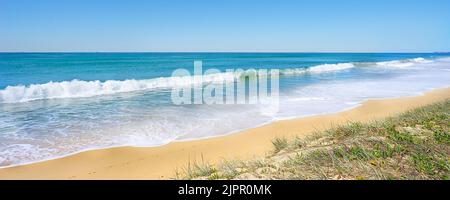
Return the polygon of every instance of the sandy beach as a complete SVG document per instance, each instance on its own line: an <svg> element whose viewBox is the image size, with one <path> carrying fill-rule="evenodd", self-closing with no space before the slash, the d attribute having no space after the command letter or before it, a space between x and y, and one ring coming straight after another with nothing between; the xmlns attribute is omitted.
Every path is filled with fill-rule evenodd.
<svg viewBox="0 0 450 200"><path fill-rule="evenodd" d="M175 142L159 147L122 147L88 151L57 159L31 164L0 169L0 179L170 179L175 176L175 171L185 166L190 162L203 160L212 163L218 163L225 159L249 159L263 156L272 149L271 140L277 137L305 136L316 130L322 130L351 121L366 122L383 118L414 108L450 98L450 88L433 91L420 96L391 99L373 100L366 101L361 105L353 109L337 113L276 122L256 128L225 136L192 141Z"/></svg>

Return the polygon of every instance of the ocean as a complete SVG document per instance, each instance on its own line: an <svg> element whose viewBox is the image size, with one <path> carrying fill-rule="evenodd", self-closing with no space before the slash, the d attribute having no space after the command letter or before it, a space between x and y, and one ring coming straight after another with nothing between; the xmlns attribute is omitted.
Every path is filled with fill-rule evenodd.
<svg viewBox="0 0 450 200"><path fill-rule="evenodd" d="M450 86L450 54L442 53L0 53L0 166L4 167L52 159L87 150L121 146L157 146L180 140L189 140L219 136L258 126L278 120L337 112L355 107L368 99L388 98L418 95L431 90ZM175 105L171 99L172 87L189 84L185 79L171 77L173 71L180 68L193 72L194 61L202 61L203 69L219 69L217 76L223 75L227 69L279 69L279 111L271 114L265 112L266 106L257 104L215 105L194 104L188 105Z"/></svg>

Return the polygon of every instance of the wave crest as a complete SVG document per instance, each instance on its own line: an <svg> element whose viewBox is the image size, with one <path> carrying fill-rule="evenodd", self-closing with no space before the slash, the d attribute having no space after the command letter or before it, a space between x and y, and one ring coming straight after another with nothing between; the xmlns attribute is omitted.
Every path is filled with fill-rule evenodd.
<svg viewBox="0 0 450 200"><path fill-rule="evenodd" d="M356 67L351 63L339 63L337 64L325 64L311 67L307 68L300 68L284 69L280 71L280 74L283 75L299 75L307 73L322 73L336 71L344 70Z"/></svg>
<svg viewBox="0 0 450 200"><path fill-rule="evenodd" d="M125 80L121 81L117 80L110 80L102 82L97 80L95 81L87 81L77 80L58 82L51 82L43 84L32 84L28 86L7 86L4 90L0 90L0 103L15 103L46 99L75 98L90 97L103 95L107 95L119 93L162 88L181 87L200 82L204 83L226 81L234 81L234 74L230 73L222 73L218 74L203 75L202 79L197 79L193 76L175 77L165 77L141 80Z"/></svg>
<svg viewBox="0 0 450 200"><path fill-rule="evenodd" d="M416 64L429 63L433 62L433 61L422 58L423 57L419 57L417 58L401 60L398 60L381 62L377 62L376 64L377 66L388 67L403 68L410 67Z"/></svg>
<svg viewBox="0 0 450 200"><path fill-rule="evenodd" d="M108 80L103 82L98 80L90 81L77 80L57 82L51 82L43 84L32 84L28 86L18 85L20 86L8 86L4 89L0 91L0 103L13 103L26 102L36 100L70 98L77 98L90 97L104 95L109 95L118 93L176 87L182 87L194 84L213 83L239 81L239 77L250 75L245 73L227 72L213 74L203 75L201 79L194 76L174 77L164 77L140 80ZM301 75L307 73L324 73L350 69L356 66L352 63L339 63L337 64L324 64L306 68L299 68L283 69L279 71L281 75ZM417 63L427 63L434 62L423 58L413 58L415 59L400 60L375 63L379 66L390 67L397 67L401 68L411 66Z"/></svg>

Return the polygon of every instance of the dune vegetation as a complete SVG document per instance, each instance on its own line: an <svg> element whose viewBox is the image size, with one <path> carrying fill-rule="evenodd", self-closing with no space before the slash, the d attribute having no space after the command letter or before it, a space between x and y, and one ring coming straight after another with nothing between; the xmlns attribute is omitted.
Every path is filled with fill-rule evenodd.
<svg viewBox="0 0 450 200"><path fill-rule="evenodd" d="M189 163L184 167L176 171L174 178L179 179L336 179L340 180L353 179L361 180L368 179L450 179L450 136L449 132L450 122L450 99L446 101L415 109L402 114L385 119L368 123L351 122L325 131L313 133L308 138L276 138L272 141L273 149L266 157L247 161L224 161L216 166L203 161Z"/></svg>

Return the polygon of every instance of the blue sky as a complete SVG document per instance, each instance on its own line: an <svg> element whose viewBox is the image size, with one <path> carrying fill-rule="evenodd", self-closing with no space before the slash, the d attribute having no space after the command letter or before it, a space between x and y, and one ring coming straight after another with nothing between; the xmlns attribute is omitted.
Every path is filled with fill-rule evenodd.
<svg viewBox="0 0 450 200"><path fill-rule="evenodd" d="M450 0L425 0L421 1L409 0L377 0L369 1L345 0L275 1L215 0L201 1L149 0L145 1L131 0L116 1L112 0L0 0L0 51L197 51L304 52L417 52L450 51Z"/></svg>

